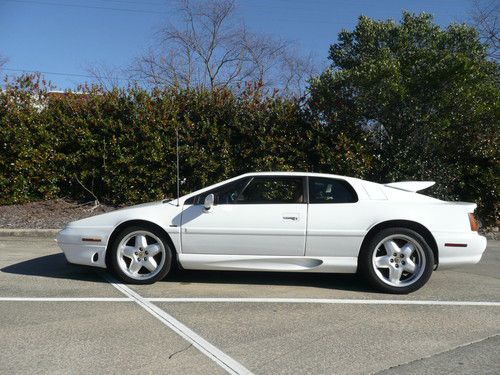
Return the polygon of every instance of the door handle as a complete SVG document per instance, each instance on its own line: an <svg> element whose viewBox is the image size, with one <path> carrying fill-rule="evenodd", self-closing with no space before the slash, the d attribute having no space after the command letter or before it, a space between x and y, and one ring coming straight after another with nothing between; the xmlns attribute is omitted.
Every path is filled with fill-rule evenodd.
<svg viewBox="0 0 500 375"><path fill-rule="evenodd" d="M299 215L297 214L283 214L282 217L284 220L288 220L295 221L299 220Z"/></svg>

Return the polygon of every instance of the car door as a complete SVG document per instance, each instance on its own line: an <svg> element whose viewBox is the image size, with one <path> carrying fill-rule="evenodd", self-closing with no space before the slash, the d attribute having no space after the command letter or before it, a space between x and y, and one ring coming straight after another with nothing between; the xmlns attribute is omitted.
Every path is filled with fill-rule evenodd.
<svg viewBox="0 0 500 375"><path fill-rule="evenodd" d="M184 205L181 220L181 230L182 252L186 254L220 254L245 255L295 256L304 254L307 211L304 192L305 178L298 176L257 176L238 180L222 186L212 191L208 191L190 200ZM207 211L202 204L207 194L214 194L215 204Z"/></svg>
<svg viewBox="0 0 500 375"><path fill-rule="evenodd" d="M365 233L364 228L360 228L365 208L358 201L358 197L355 190L346 180L334 178L315 177L311 176L308 180L309 206L308 214L306 256L341 257L357 257Z"/></svg>

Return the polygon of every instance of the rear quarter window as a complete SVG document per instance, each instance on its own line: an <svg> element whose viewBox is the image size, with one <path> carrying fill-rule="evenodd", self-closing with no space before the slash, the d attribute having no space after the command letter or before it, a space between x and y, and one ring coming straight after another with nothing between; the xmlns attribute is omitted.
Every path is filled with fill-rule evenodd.
<svg viewBox="0 0 500 375"><path fill-rule="evenodd" d="M352 186L345 180L328 178L310 177L309 180L309 203L315 204L324 203L354 203L358 201L358 198L356 193Z"/></svg>

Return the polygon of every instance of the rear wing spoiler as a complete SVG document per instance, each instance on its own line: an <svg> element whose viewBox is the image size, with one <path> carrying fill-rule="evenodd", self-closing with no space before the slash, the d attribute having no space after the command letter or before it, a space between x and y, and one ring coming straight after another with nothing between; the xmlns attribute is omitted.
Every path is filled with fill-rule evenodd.
<svg viewBox="0 0 500 375"><path fill-rule="evenodd" d="M401 190L411 192L415 192L423 190L428 188L434 185L436 183L433 181L403 181L399 182L395 182L386 184L383 185L385 186L398 189Z"/></svg>

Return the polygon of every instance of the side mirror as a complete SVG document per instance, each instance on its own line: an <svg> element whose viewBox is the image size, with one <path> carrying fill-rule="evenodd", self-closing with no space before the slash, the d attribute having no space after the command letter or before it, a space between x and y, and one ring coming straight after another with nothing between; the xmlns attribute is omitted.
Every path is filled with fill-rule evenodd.
<svg viewBox="0 0 500 375"><path fill-rule="evenodd" d="M214 204L214 194L210 194L206 196L204 202L204 207L205 211L209 211L212 207Z"/></svg>

